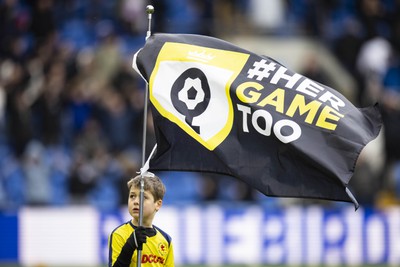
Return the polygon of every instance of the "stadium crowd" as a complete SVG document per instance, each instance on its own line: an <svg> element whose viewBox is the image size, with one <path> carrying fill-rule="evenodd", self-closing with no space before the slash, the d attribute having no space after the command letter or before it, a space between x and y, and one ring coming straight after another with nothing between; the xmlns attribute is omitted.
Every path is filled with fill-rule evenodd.
<svg viewBox="0 0 400 267"><path fill-rule="evenodd" d="M225 0L157 0L153 1L137 0L87 0L0 0L0 210L15 210L26 205L56 205L91 204L103 210L113 209L126 202L126 181L140 169L142 148L142 133L145 84L131 68L132 55L143 45L147 24L145 6L152 3L156 9L153 32L192 33L216 36L223 34L253 34L269 36L300 36L317 39L330 49L342 66L352 75L357 85L356 99L351 99L356 106L363 107L379 102L384 122L384 130L374 146L361 154L355 175L351 181L357 199L364 205L379 207L400 203L400 41L400 1L394 0L271 0L267 1ZM195 173L168 172L162 175L168 189L166 202L189 202L223 200L256 201L274 205L280 203L278 199L261 196L240 182L227 177ZM275 16L272 25L263 25L256 20L256 11L267 5L272 9L264 10L266 16ZM146 150L150 151L155 141L149 113ZM324 77L316 69L303 71L324 84Z"/></svg>

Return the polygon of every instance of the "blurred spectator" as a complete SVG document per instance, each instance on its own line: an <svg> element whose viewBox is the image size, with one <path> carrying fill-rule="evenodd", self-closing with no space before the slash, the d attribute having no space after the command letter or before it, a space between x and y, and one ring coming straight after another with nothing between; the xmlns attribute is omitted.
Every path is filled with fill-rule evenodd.
<svg viewBox="0 0 400 267"><path fill-rule="evenodd" d="M366 39L370 39L375 37L380 36L384 38L388 38L390 30L388 22L389 23L387 14L389 9L389 7L385 5L384 1L376 0L359 0L361 1L356 1L358 13L360 21L363 26Z"/></svg>
<svg viewBox="0 0 400 267"><path fill-rule="evenodd" d="M391 46L389 42L384 38L377 36L363 43L358 56L357 61L357 71L362 75L363 83L364 88L362 93L361 102L362 105L370 105L376 103L378 100L381 92L380 91L382 78L386 71L388 67L391 50Z"/></svg>
<svg viewBox="0 0 400 267"><path fill-rule="evenodd" d="M27 30L29 26L29 14L26 9L24 9L18 0L5 0L0 2L0 34L1 38L0 49L0 57L9 57L11 50L18 49L22 48L23 40L23 35Z"/></svg>
<svg viewBox="0 0 400 267"><path fill-rule="evenodd" d="M22 166L26 180L24 187L26 191L26 201L28 205L47 205L51 204L52 195L52 191L50 177L50 167L46 161L44 156L45 150L44 146L40 142L36 141L33 141L28 144L25 151Z"/></svg>
<svg viewBox="0 0 400 267"><path fill-rule="evenodd" d="M312 53L305 58L304 63L300 72L305 76L317 82L333 87L333 83L329 78L327 74L321 66L318 60L318 58L316 54Z"/></svg>
<svg viewBox="0 0 400 267"><path fill-rule="evenodd" d="M66 78L66 67L64 62L58 61L50 62L45 78L44 84L40 95L34 103L32 108L34 112L35 120L35 127L37 130L37 137L46 145L52 145L60 143L61 139L62 125L62 119L64 104L63 96L62 95L65 90Z"/></svg>
<svg viewBox="0 0 400 267"><path fill-rule="evenodd" d="M118 10L119 14L119 18L122 30L124 33L133 34L140 34L145 31L147 26L146 15L143 11L145 8L145 0L123 0L119 2ZM162 12L163 9L159 9L160 6L155 7ZM156 2L162 2L161 0Z"/></svg>
<svg viewBox="0 0 400 267"><path fill-rule="evenodd" d="M137 114L123 97L115 88L110 87L104 91L99 105L98 113L96 115L110 145L109 150L113 152L120 152L124 150L132 149L135 144L133 138L137 136L135 126L136 126Z"/></svg>
<svg viewBox="0 0 400 267"><path fill-rule="evenodd" d="M233 34L244 33L249 33L250 24L248 21L252 18L248 17L248 1L234 0L218 0L213 2L213 11L212 20L214 21L213 26L214 30L214 34L219 35Z"/></svg>
<svg viewBox="0 0 400 267"><path fill-rule="evenodd" d="M386 72L383 77L383 90L381 96L382 110L383 118L385 129L385 144L386 149L387 157L389 161L400 160L400 58L397 54L395 58L391 64L391 65Z"/></svg>
<svg viewBox="0 0 400 267"><path fill-rule="evenodd" d="M400 184L399 171L400 153L400 59L398 54L394 53L389 67L383 77L382 87L383 86L380 102L382 103L381 108L382 112L384 127L386 162L384 176L385 187L384 188L385 198L387 202L400 201L400 190L399 192ZM391 201L388 199L394 199Z"/></svg>
<svg viewBox="0 0 400 267"><path fill-rule="evenodd" d="M282 28L284 23L285 17L285 7L286 1L274 0L267 1L259 0L250 0L249 3L249 16L250 20L254 26L262 32L267 33L278 33ZM269 14L267 17L265 14L265 10L269 10Z"/></svg>
<svg viewBox="0 0 400 267"><path fill-rule="evenodd" d="M362 101L364 90L364 76L362 76L357 68L357 60L359 53L364 41L364 38L361 32L362 26L358 20L354 17L346 18L343 24L343 34L341 35L332 42L332 48L334 53L338 59L347 71L353 76L357 83L359 91L356 94L355 104L359 105Z"/></svg>
<svg viewBox="0 0 400 267"><path fill-rule="evenodd" d="M236 184L233 193L233 200L238 201L255 201L256 199L256 190L247 184L244 183L240 181L235 181L232 183Z"/></svg>
<svg viewBox="0 0 400 267"><path fill-rule="evenodd" d="M359 22L354 17L350 17L345 20L343 24L344 28L343 30L343 34L336 39L333 44L333 50L338 59L342 62L347 71L351 72L353 75L355 74L357 57L361 47L364 39L361 34L361 26Z"/></svg>
<svg viewBox="0 0 400 267"><path fill-rule="evenodd" d="M118 38L113 31L114 30L111 24L107 22L103 21L102 23L99 23L97 31L98 31L99 39L100 42L97 48L94 52L92 71L95 79L102 85L106 84L116 73L120 64L121 58L119 48L119 42Z"/></svg>
<svg viewBox="0 0 400 267"><path fill-rule="evenodd" d="M33 126L32 115L30 107L32 101L27 93L25 89L29 78L23 66L12 61L6 61L2 67L4 68L8 68L8 70L3 70L9 74L5 75L4 88L7 94L6 105L6 116L8 137L11 145L14 151L18 157L22 155L26 146L33 136Z"/></svg>
<svg viewBox="0 0 400 267"><path fill-rule="evenodd" d="M98 85L91 74L91 62L90 55L86 56L81 54L78 57L78 74L71 79L68 85L68 89L66 99L66 105L65 109L66 117L66 133L65 138L68 144L69 143L73 142L73 137L80 134L88 119L93 116L93 111L96 99L100 96L96 96L97 87ZM85 58L89 56L89 60Z"/></svg>
<svg viewBox="0 0 400 267"><path fill-rule="evenodd" d="M96 150L96 153L93 158L93 166L97 172L95 187L90 191L89 196L89 203L93 205L99 209L106 211L112 211L118 208L121 202L119 192L119 180L122 179L123 170L117 159L112 156L104 147L101 147Z"/></svg>
<svg viewBox="0 0 400 267"><path fill-rule="evenodd" d="M100 175L100 171L96 166L97 155L102 155L106 149L107 141L103 135L100 126L97 121L92 118L89 118L82 127L82 132L78 135L73 145L73 158L69 176L69 190L73 203L84 203L88 201L88 195L94 188L96 186L97 180Z"/></svg>
<svg viewBox="0 0 400 267"><path fill-rule="evenodd" d="M199 190L199 192L201 200L206 201L216 201L219 199L220 193L220 187L219 189L220 184L219 182L220 176L215 174L211 174L207 173L208 174L203 174L201 178L202 180L201 186Z"/></svg>
<svg viewBox="0 0 400 267"><path fill-rule="evenodd" d="M33 35L35 41L36 47L41 46L41 44L47 40L50 36L56 32L56 27L54 15L53 11L54 9L54 4L53 0L32 0L28 1L31 6L31 25L30 30Z"/></svg>

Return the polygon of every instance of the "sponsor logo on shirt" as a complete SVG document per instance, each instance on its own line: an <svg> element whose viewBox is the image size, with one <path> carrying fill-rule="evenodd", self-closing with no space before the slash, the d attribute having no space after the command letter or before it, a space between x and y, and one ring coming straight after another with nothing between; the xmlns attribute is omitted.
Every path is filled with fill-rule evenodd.
<svg viewBox="0 0 400 267"><path fill-rule="evenodd" d="M158 263L163 264L165 263L165 259L163 257L152 254L143 254L142 257L142 263Z"/></svg>

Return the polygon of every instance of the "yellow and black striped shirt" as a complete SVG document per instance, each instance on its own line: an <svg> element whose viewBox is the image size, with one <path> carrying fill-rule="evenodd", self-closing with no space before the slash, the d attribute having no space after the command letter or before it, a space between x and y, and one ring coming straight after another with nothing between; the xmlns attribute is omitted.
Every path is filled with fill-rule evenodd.
<svg viewBox="0 0 400 267"><path fill-rule="evenodd" d="M152 235L147 237L147 241L143 246L141 261L141 265L157 267L166 266L170 267L174 266L173 246L169 235L157 227L153 225ZM134 231L136 227L129 221L119 226L113 230L109 238L109 267L113 267L121 253L128 239ZM129 267L137 266L137 251L134 249L131 259Z"/></svg>

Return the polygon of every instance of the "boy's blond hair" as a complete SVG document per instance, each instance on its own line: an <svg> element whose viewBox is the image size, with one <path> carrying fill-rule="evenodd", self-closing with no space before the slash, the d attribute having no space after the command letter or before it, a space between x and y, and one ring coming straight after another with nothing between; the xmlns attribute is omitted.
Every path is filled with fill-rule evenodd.
<svg viewBox="0 0 400 267"><path fill-rule="evenodd" d="M149 191L153 196L155 201L159 200L163 200L166 190L165 186L159 177L153 174L154 173L147 172L144 177L144 189L145 191ZM141 175L139 175L135 177L130 179L127 184L128 188L130 192L132 185L135 189L136 188L140 189L140 185Z"/></svg>

